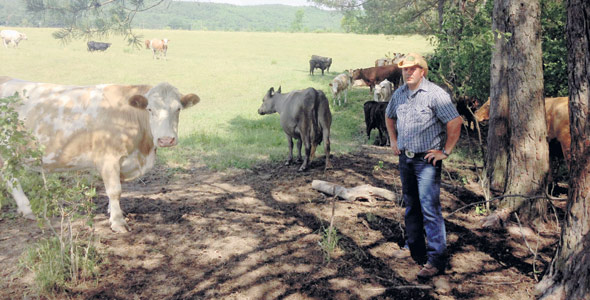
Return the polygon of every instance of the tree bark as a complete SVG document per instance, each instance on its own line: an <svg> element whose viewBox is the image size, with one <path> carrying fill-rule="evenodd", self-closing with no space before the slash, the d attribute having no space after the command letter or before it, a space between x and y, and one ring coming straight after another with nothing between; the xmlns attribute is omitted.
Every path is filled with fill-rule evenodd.
<svg viewBox="0 0 590 300"><path fill-rule="evenodd" d="M487 174L490 181L490 188L505 194L536 195L543 193L549 165L548 144L546 140L547 133L543 93L543 82L540 13L539 1L496 0L494 4L493 29L495 36L495 49L492 56L490 99L491 103L488 139L487 166ZM544 211L542 206L532 210L531 201L520 198L508 198L500 203L500 211L504 220L513 210L521 209L525 217L535 217L535 214ZM534 203L544 203L544 201L538 201Z"/></svg>
<svg viewBox="0 0 590 300"><path fill-rule="evenodd" d="M562 227L561 240L555 257L547 273L536 288L540 299L590 299L590 232L590 109L590 3L586 0L568 0L567 5L568 16L567 25L568 71L570 131L572 136L568 201L564 223Z"/></svg>

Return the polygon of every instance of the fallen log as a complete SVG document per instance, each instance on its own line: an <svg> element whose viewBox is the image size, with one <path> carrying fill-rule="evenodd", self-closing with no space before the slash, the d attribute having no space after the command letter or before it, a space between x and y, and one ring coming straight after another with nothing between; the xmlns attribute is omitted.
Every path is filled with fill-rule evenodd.
<svg viewBox="0 0 590 300"><path fill-rule="evenodd" d="M366 184L351 188L347 188L330 182L319 180L312 180L312 188L319 191L330 195L337 196L343 199L350 201L366 200L372 203L372 202L376 201L376 198L380 198L391 201L393 201L397 198L393 192L386 189L376 187Z"/></svg>

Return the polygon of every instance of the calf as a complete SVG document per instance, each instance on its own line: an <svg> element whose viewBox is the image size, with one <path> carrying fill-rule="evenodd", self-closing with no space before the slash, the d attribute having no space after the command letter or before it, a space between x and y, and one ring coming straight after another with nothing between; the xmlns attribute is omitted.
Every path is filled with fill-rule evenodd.
<svg viewBox="0 0 590 300"><path fill-rule="evenodd" d="M379 133L379 139L375 139L374 144L382 146L389 145L390 143L385 121L385 112L388 102L368 101L364 103L364 112L365 116L366 132L369 140L372 129L377 129Z"/></svg>
<svg viewBox="0 0 590 300"><path fill-rule="evenodd" d="M352 79L355 80L361 79L370 87L370 91L372 92L376 84L386 79L393 83L395 90L399 87L400 80L402 77L402 70L396 65L385 65L387 66L364 68L366 69L357 69L353 71L352 75Z"/></svg>
<svg viewBox="0 0 590 300"><path fill-rule="evenodd" d="M312 55L312 56L309 62L310 66L310 75L314 75L314 69L318 68L322 70L322 75L324 75L324 70L327 70L328 72L332 62L332 58L324 57L316 55Z"/></svg>
<svg viewBox="0 0 590 300"><path fill-rule="evenodd" d="M393 91L393 84L389 81L386 79L375 86L374 95L374 101L384 101L389 102L390 99Z"/></svg>
<svg viewBox="0 0 590 300"><path fill-rule="evenodd" d="M11 96L17 93L23 102L17 109L18 115L26 127L43 147L42 167L44 171L54 172L73 170L96 170L102 178L109 201L110 224L113 231L120 232L128 232L128 226L120 206L121 182L132 180L146 173L155 164L157 147L174 147L178 141L177 132L180 110L191 106L199 102L199 98L196 94L181 95L177 89L168 83L161 83L155 86L141 85L120 85L104 84L88 86L74 86L32 82L5 77L0 77L0 98ZM7 181L7 186L15 199L20 213L29 218L34 218L29 201L18 182Z"/></svg>
<svg viewBox="0 0 590 300"><path fill-rule="evenodd" d="M301 147L303 142L305 149L305 158L298 171L303 171L307 169L313 158L317 147L323 140L325 153L325 169L330 168L330 129L332 118L329 106L329 102L324 93L313 88L293 91L287 94L281 94L280 86L278 90L275 94L274 88L270 88L263 99L263 103L258 110L259 115L271 114L277 112L280 116L280 123L287 136L289 151L288 159L285 164L288 165L293 162L293 138L297 139L298 161L301 161Z"/></svg>
<svg viewBox="0 0 590 300"><path fill-rule="evenodd" d="M352 80L350 76L346 73L338 74L329 85L331 89L333 97L333 102L336 106L336 99L338 99L338 105L341 105L340 98L342 92L344 92L344 103L348 102L347 101L347 93L348 89L352 86Z"/></svg>
<svg viewBox="0 0 590 300"><path fill-rule="evenodd" d="M1 31L0 32L0 37L2 40L5 47L6 47L7 49L9 44L13 44L15 48L16 48L21 40L27 40L27 36L23 33L21 33L15 30L3 30Z"/></svg>
<svg viewBox="0 0 590 300"><path fill-rule="evenodd" d="M108 49L110 47L111 43L98 42L92 41L88 41L87 44L87 50L90 51L104 51Z"/></svg>

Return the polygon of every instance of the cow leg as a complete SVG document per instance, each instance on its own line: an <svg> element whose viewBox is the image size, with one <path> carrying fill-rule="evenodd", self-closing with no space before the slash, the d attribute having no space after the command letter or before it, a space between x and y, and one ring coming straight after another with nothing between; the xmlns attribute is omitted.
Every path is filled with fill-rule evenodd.
<svg viewBox="0 0 590 300"><path fill-rule="evenodd" d="M322 130L324 147L325 157L325 170L333 168L332 167L332 165L330 161L330 138L329 140L330 132L330 125L328 124L322 124Z"/></svg>
<svg viewBox="0 0 590 300"><path fill-rule="evenodd" d="M347 89L345 89L344 92L344 102L346 105L347 101Z"/></svg>
<svg viewBox="0 0 590 300"><path fill-rule="evenodd" d="M20 184L17 179L14 183L10 180L6 180L4 177L5 182L8 189L14 198L17 205L17 211L22 214L26 218L31 220L35 220L35 217L32 211L29 200L25 194Z"/></svg>
<svg viewBox="0 0 590 300"><path fill-rule="evenodd" d="M111 229L116 232L120 232L124 233L129 231L129 227L126 222L120 204L121 188L119 159L110 158L105 161L100 168L100 173L105 186L106 193L109 199L109 206L108 211L110 215L109 222L110 220Z"/></svg>
<svg viewBox="0 0 590 300"><path fill-rule="evenodd" d="M288 146L289 150L288 160L285 163L285 165L289 165L292 163L293 159L293 141L291 136L287 135Z"/></svg>
<svg viewBox="0 0 590 300"><path fill-rule="evenodd" d="M297 141L297 152L298 150L297 162L302 162L301 147L302 149L302 141L303 140L299 139Z"/></svg>
<svg viewBox="0 0 590 300"><path fill-rule="evenodd" d="M302 164L298 170L298 172L305 171L307 168L310 162L311 148L311 143L310 136L308 135L306 136L302 135L300 139L305 141L303 143L305 147L305 157ZM298 146L301 142L302 141L298 141Z"/></svg>

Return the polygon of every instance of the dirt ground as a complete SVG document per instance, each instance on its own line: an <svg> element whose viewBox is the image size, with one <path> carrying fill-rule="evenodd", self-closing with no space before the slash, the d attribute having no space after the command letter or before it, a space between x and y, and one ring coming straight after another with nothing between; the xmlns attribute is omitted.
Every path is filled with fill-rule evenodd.
<svg viewBox="0 0 590 300"><path fill-rule="evenodd" d="M112 233L108 223L106 195L98 198L95 228L105 259L98 279L56 295L56 299L372 299L531 299L536 275L540 277L552 258L559 234L555 227L537 233L512 223L504 229L492 230L479 228L482 217L472 208L449 214L466 205L483 199L479 185L474 182L474 167L467 162L448 163L445 167L441 198L446 222L450 262L444 274L425 282L415 280L420 266L410 259L396 259L391 254L403 244L403 208L398 201L336 201L334 222L339 234L339 245L328 261L320 246L325 228L329 227L333 198L311 188L312 181L318 179L349 187L367 184L392 190L399 196L401 190L396 157L385 147L363 146L362 151L353 155L333 156L333 170L323 171L324 156L317 158L308 172L298 173L295 165L270 164L257 166L250 170L211 171L202 165L168 172L159 165L140 180L124 185L121 204L132 231L125 234ZM37 299L27 289L32 283L32 273L18 270L17 263L23 249L43 235L34 222L18 218L3 218L0 222L0 299ZM539 251L535 257L523 241L523 232L531 249Z"/></svg>

